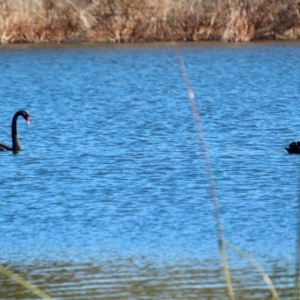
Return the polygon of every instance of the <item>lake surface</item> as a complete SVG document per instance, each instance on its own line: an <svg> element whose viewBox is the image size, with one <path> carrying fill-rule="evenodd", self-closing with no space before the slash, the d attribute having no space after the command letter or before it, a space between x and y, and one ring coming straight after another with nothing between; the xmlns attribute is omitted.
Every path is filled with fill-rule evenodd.
<svg viewBox="0 0 300 300"><path fill-rule="evenodd" d="M174 46L170 44L137 45L84 45L8 46L0 48L0 88L1 120L0 141L11 144L10 125L13 114L20 108L27 109L31 116L31 126L27 125L21 117L18 122L22 151L16 155L9 152L0 152L0 242L1 248L0 263L31 281L55 298L83 299L87 296L108 299L192 299L218 288L224 289L217 239L217 232L205 160ZM213 175L224 234L227 239L254 258L267 270L274 267L274 262L294 261L296 251L300 156L287 154L285 148L291 141L300 139L300 43L264 43L238 44L202 43L179 45L196 99ZM29 297L33 295L0 274L1 297ZM244 260L229 251L230 266L238 272L246 267L254 273Z"/></svg>

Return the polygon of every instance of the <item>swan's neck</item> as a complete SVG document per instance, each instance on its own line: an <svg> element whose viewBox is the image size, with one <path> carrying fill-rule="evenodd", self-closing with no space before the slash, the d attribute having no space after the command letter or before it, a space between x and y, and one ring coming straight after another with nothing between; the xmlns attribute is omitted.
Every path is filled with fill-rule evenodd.
<svg viewBox="0 0 300 300"><path fill-rule="evenodd" d="M18 111L14 116L12 120L11 131L12 129L11 135L12 133L12 150L19 150L21 149L19 140L17 132L17 119L20 114Z"/></svg>

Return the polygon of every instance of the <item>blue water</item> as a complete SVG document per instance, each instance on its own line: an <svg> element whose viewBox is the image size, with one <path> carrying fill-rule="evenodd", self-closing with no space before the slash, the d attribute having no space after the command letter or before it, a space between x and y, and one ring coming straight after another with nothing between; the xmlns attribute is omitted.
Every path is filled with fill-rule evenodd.
<svg viewBox="0 0 300 300"><path fill-rule="evenodd" d="M36 261L68 261L77 262L110 259L114 257L146 257L156 262L166 259L184 261L193 258L201 260L218 258L217 234L206 164L176 54L172 45L147 45L75 45L4 47L0 49L0 64L1 142L10 143L10 123L14 112L20 108L27 109L31 116L30 127L21 118L17 121L22 150L17 156L9 152L0 152L0 225L1 263L30 263ZM181 51L196 99L213 175L224 234L227 239L263 263L271 259L293 258L296 250L297 202L299 195L299 178L300 156L287 154L284 148L293 140L300 139L299 99L300 85L300 43L274 43L232 44L207 43L203 44L180 44Z"/></svg>

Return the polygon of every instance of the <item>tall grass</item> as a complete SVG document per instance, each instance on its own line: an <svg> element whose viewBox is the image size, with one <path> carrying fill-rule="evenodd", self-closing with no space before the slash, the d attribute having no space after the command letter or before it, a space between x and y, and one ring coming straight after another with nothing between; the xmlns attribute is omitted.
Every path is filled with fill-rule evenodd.
<svg viewBox="0 0 300 300"><path fill-rule="evenodd" d="M297 0L191 0L187 1L179 0L175 1L167 0L29 0L25 1L19 0L0 0L0 43L21 43L68 42L72 41L121 42L152 41L186 41L221 40L239 42L245 42L260 39L296 39L300 38L299 5Z"/></svg>

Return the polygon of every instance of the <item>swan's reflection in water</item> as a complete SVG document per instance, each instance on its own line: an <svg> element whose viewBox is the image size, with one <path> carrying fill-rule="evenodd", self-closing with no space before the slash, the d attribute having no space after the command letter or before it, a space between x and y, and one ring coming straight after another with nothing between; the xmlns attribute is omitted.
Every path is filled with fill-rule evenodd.
<svg viewBox="0 0 300 300"><path fill-rule="evenodd" d="M196 260L185 263L181 263L158 265L154 263L129 258L96 263L89 262L80 264L67 262L38 263L30 266L12 265L5 266L22 276L55 299L189 299L223 299L227 297L222 270L218 266L219 261L208 261L204 263ZM264 285L263 280L249 267L245 269L231 270L232 274L234 287L239 299L266 299L270 293ZM11 280L0 275L0 299L32 299L35 295ZM276 281L279 293L287 295L291 292L288 288L294 279L287 276L287 269L275 270L275 274L272 278Z"/></svg>

